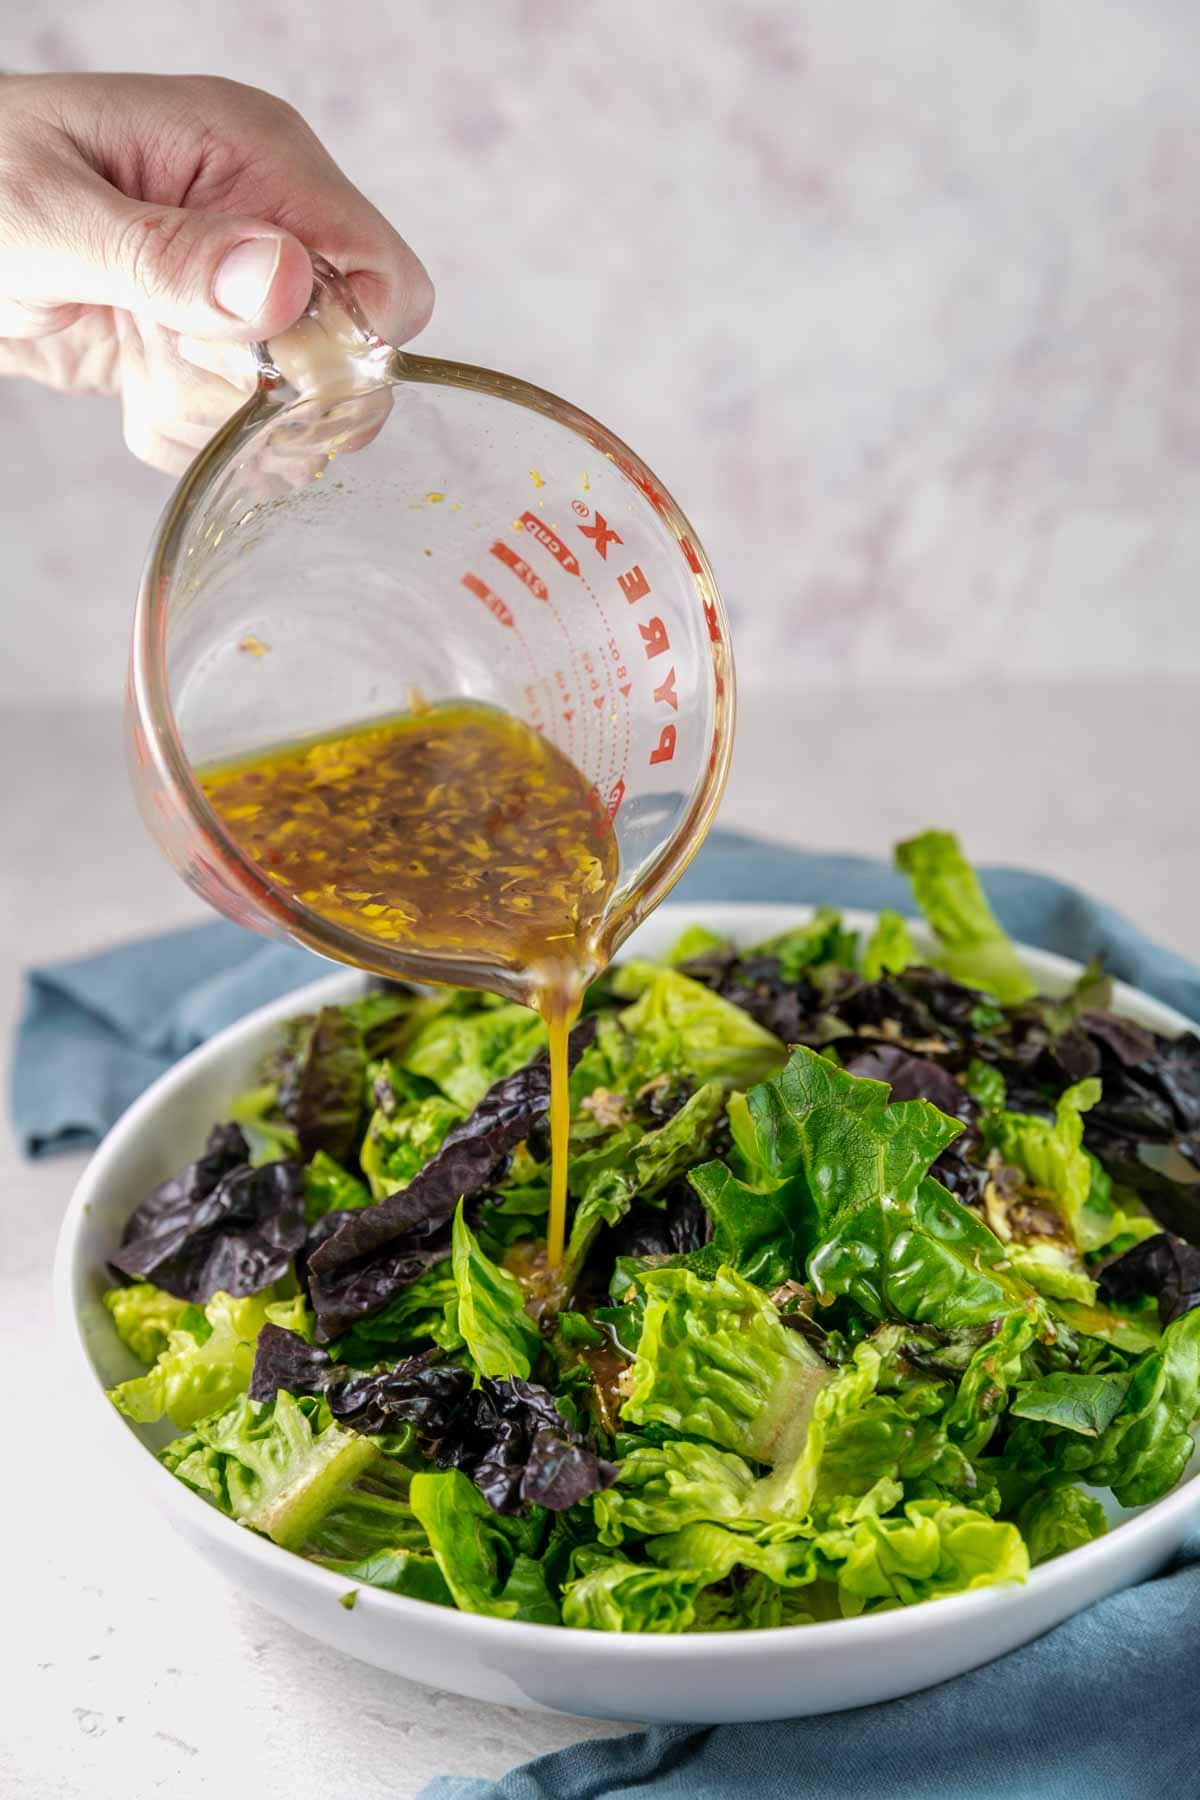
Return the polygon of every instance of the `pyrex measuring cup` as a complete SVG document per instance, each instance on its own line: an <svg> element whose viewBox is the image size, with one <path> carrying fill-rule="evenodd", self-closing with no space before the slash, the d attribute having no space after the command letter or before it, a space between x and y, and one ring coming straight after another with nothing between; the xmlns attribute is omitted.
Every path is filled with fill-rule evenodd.
<svg viewBox="0 0 1200 1800"><path fill-rule="evenodd" d="M669 888L698 848L722 795L732 744L734 687L726 619L707 559L684 515L651 471L601 424L548 393L502 374L398 351L371 332L344 280L316 258L314 292L305 316L274 344L257 346L258 391L197 458L167 507L148 560L133 631L128 713L131 761L142 813L166 853L193 888L230 918L264 932L290 936L333 958L403 977L517 989L518 970L483 969L446 946L403 947L366 939L318 915L268 881L226 832L198 786L196 767L403 711L415 693L430 701L466 699L500 705L552 739L593 785L614 826L621 869L601 934L608 955Z"/></svg>

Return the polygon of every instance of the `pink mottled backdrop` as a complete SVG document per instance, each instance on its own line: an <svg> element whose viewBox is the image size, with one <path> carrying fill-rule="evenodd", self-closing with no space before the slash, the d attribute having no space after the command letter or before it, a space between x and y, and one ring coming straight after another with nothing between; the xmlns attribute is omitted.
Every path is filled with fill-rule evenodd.
<svg viewBox="0 0 1200 1800"><path fill-rule="evenodd" d="M218 0L188 7L151 0L72 1L13 13L3 60L11 67L122 67L227 73L286 94L422 253L440 289L428 349L515 370L593 409L643 452L691 513L730 600L745 705L729 818L803 840L881 850L894 832L935 818L967 830L979 855L1039 862L1103 888L1179 940L1200 869L1189 776L1200 660L1200 167L1200 11L1193 0L909 0L904 6L788 0L422 0L365 8ZM129 605L164 481L128 460L107 406L2 389L7 638L0 689L24 704L111 704L121 681Z"/></svg>
<svg viewBox="0 0 1200 1800"><path fill-rule="evenodd" d="M218 0L194 9L130 0L105 7L61 5L9 33L10 65L216 70L270 86L290 97L425 256L441 291L429 348L515 369L596 409L659 467L694 516L729 595L746 683L778 670L819 683L852 675L929 682L981 671L1090 672L1200 668L1198 461L1200 454L1200 148L1195 91L1200 13L1167 0L871 6L683 0L585 6L570 0L496 0L367 9L287 6ZM23 454L20 558L35 583L70 585L76 557L94 574L96 536L119 530L125 554L101 572L112 593L86 623L98 636L131 585L155 481L105 462L103 516L97 517L97 461L113 442L111 421L75 412L66 463L42 504L71 510L71 531L29 515L48 473ZM43 457L57 454L64 404L26 396L19 410ZM110 678L105 654L89 678Z"/></svg>

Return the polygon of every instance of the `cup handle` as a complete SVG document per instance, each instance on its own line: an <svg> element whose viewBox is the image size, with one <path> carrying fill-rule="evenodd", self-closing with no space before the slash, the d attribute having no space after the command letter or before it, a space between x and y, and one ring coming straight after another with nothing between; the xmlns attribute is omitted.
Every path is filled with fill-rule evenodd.
<svg viewBox="0 0 1200 1800"><path fill-rule="evenodd" d="M347 280L324 258L312 252L313 290L304 312L292 326L268 342L254 344L259 391L270 395L274 405L301 399L335 400L383 386L391 379L398 353L371 329Z"/></svg>

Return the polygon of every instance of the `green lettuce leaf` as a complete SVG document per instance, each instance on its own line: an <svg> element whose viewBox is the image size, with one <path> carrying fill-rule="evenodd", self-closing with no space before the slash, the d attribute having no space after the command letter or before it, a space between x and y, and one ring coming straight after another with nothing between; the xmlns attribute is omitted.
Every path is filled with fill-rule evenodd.
<svg viewBox="0 0 1200 1800"><path fill-rule="evenodd" d="M667 967L677 967L699 957L721 952L729 948L729 941L701 924L694 924L685 928L672 946L659 960Z"/></svg>
<svg viewBox="0 0 1200 1800"><path fill-rule="evenodd" d="M757 946L751 954L778 959L783 980L797 982L809 968L832 962L853 970L857 959L857 935L843 927L841 912L826 905L817 909L812 919Z"/></svg>
<svg viewBox="0 0 1200 1800"><path fill-rule="evenodd" d="M962 1126L921 1099L889 1105L889 1084L851 1075L807 1047L798 1047L781 1073L746 1093L746 1109L754 1137L753 1150L758 1166L777 1183L802 1174L811 1204L811 1229L824 1232L852 1210L885 1195L909 1207L932 1161L961 1133Z"/></svg>
<svg viewBox="0 0 1200 1800"><path fill-rule="evenodd" d="M706 1443L675 1439L659 1445L641 1443L622 1459L617 1484L595 1495L592 1502L601 1543L616 1547L629 1538L642 1538L672 1532L689 1523L739 1518L745 1513L757 1484L756 1474L742 1458Z"/></svg>
<svg viewBox="0 0 1200 1800"><path fill-rule="evenodd" d="M712 1239L692 1260L699 1273L707 1266L728 1265L756 1285L771 1290L793 1278L803 1266L806 1239L802 1224L809 1215L806 1190L793 1180L762 1191L744 1184L722 1161L710 1161L690 1170L688 1179L712 1221Z"/></svg>
<svg viewBox="0 0 1200 1800"><path fill-rule="evenodd" d="M435 1473L421 1472L413 1477L409 1498L414 1512L426 1532L436 1560L459 1610L546 1624L559 1623L559 1609L549 1589L544 1568L539 1558L545 1531L544 1513L534 1507L527 1517L507 1517L494 1512L470 1480L458 1469Z"/></svg>
<svg viewBox="0 0 1200 1800"><path fill-rule="evenodd" d="M273 1160L299 1158L301 1153L299 1140L295 1130L279 1109L278 1084L273 1081L258 1085L239 1094L228 1111L230 1119L241 1127L250 1148L250 1161L254 1167Z"/></svg>
<svg viewBox="0 0 1200 1800"><path fill-rule="evenodd" d="M649 1567L584 1546L576 1555L577 1576L564 1587L562 1610L563 1625L583 1629L654 1634L680 1633L691 1628L696 1618L696 1601L704 1580L685 1571Z"/></svg>
<svg viewBox="0 0 1200 1800"><path fill-rule="evenodd" d="M232 1406L199 1422L192 1431L166 1447L160 1459L180 1480L204 1495L222 1511L286 1548L297 1549L312 1535L338 1499L382 1454L373 1440L334 1424L323 1401L279 1393L271 1404L259 1405L243 1394Z"/></svg>
<svg viewBox="0 0 1200 1800"><path fill-rule="evenodd" d="M413 1550L388 1548L374 1551L359 1558L343 1559L315 1556L311 1558L349 1580L435 1605L454 1606L453 1596L433 1555ZM306 1547L302 1553L308 1556L309 1552Z"/></svg>
<svg viewBox="0 0 1200 1800"><path fill-rule="evenodd" d="M308 1314L303 1296L280 1301L271 1289L238 1300L218 1291L202 1309L188 1309L196 1314L195 1329L188 1329L186 1312L178 1325L167 1333L166 1346L146 1374L120 1384L109 1391L109 1398L126 1417L145 1424L166 1416L182 1430L222 1408L248 1389L258 1332L267 1321L306 1335Z"/></svg>
<svg viewBox="0 0 1200 1800"><path fill-rule="evenodd" d="M694 1632L768 1629L814 1623L820 1619L840 1616L836 1604L836 1590L829 1583L815 1583L798 1591L785 1589L756 1571L743 1571L738 1581L705 1588L697 1597L694 1622L689 1629ZM827 1597L834 1596L834 1606L830 1605Z"/></svg>
<svg viewBox="0 0 1200 1800"><path fill-rule="evenodd" d="M1093 1077L1068 1087L1058 1099L1054 1121L1008 1111L992 1114L987 1123L988 1139L1005 1161L1021 1169L1033 1186L1052 1200L1080 1252L1093 1252L1129 1231L1146 1236L1158 1229L1153 1221L1115 1209L1111 1197L1111 1182L1094 1157L1083 1148L1083 1115L1101 1100L1101 1083ZM1062 1293L1055 1297L1077 1299L1086 1303L1095 1293Z"/></svg>
<svg viewBox="0 0 1200 1800"><path fill-rule="evenodd" d="M1093 1485L1109 1485L1122 1507L1148 1505L1169 1491L1185 1470L1195 1447L1189 1429L1200 1414L1200 1309L1194 1309L1167 1326L1156 1349L1145 1354L1135 1366L1120 1410L1106 1428L1087 1467L1087 1480Z"/></svg>
<svg viewBox="0 0 1200 1800"><path fill-rule="evenodd" d="M633 962L622 965L613 976L617 994L639 996L620 1016L620 1027L636 1045L638 1075L644 1080L658 1073L686 1073L699 1082L719 1081L731 1087L745 1087L764 1078L782 1066L788 1053L780 1041L742 1010L675 969L663 969L654 964Z"/></svg>
<svg viewBox="0 0 1200 1800"><path fill-rule="evenodd" d="M1013 1312L1000 1321L997 1332L978 1347L967 1364L945 1416L946 1435L971 1459L978 1456L992 1437L1008 1401L1009 1391L1020 1379L1023 1356L1035 1339L1035 1320L1029 1313Z"/></svg>
<svg viewBox="0 0 1200 1800"><path fill-rule="evenodd" d="M1039 1489L1066 1479L1083 1478L1089 1485L1110 1487L1122 1507L1148 1505L1170 1491L1187 1467L1194 1449L1190 1428L1200 1413L1200 1309L1195 1309L1166 1327L1156 1348L1143 1354L1129 1374L1113 1372L1127 1384L1117 1412L1096 1436L1062 1420L1020 1419L1010 1430L994 1472L1010 1509L1022 1505ZM1110 1403L1105 1398L1091 1416L1082 1414L1084 1424L1098 1425Z"/></svg>
<svg viewBox="0 0 1200 1800"><path fill-rule="evenodd" d="M495 1378L517 1377L527 1379L542 1347L537 1326L525 1309L524 1289L510 1272L488 1260L465 1221L461 1200L452 1227L452 1265L457 1301L457 1325L475 1365L483 1375Z"/></svg>
<svg viewBox="0 0 1200 1800"><path fill-rule="evenodd" d="M329 1346L330 1354L339 1362L368 1367L383 1361L394 1362L431 1343L450 1353L465 1347L457 1322L458 1298L450 1257L445 1259L422 1273L415 1282L395 1296L379 1312L361 1320Z"/></svg>
<svg viewBox="0 0 1200 1800"><path fill-rule="evenodd" d="M563 1268L563 1286L570 1292L579 1276L591 1246L602 1226L618 1224L637 1198L653 1199L707 1151L725 1115L725 1090L716 1082L703 1084L666 1123L656 1130L635 1135L616 1166L600 1168L590 1179L573 1215Z"/></svg>
<svg viewBox="0 0 1200 1800"><path fill-rule="evenodd" d="M146 1281L138 1281L126 1286L115 1287L104 1292L103 1302L112 1315L118 1338L145 1364L153 1363L167 1347L170 1333L179 1328L185 1316L191 1312L202 1318L202 1313L189 1302L178 1298Z"/></svg>
<svg viewBox="0 0 1200 1800"><path fill-rule="evenodd" d="M1096 1299L1096 1284L1082 1266L1077 1252L1067 1245L1044 1239L1036 1239L1023 1243L1010 1243L1007 1248L1009 1260L1014 1270L1038 1293L1053 1300L1074 1302L1089 1307Z"/></svg>
<svg viewBox="0 0 1200 1800"><path fill-rule="evenodd" d="M911 882L918 906L937 936L941 947L938 962L955 980L987 990L1006 1006L1032 997L1038 989L1025 971L1012 943L994 915L975 872L963 854L957 839L950 833L930 831L897 846L896 861Z"/></svg>
<svg viewBox="0 0 1200 1800"><path fill-rule="evenodd" d="M887 974L898 974L919 960L906 923L901 914L885 909L879 915L875 926L863 949L861 961L861 972L867 980L877 980Z"/></svg>
<svg viewBox="0 0 1200 1800"><path fill-rule="evenodd" d="M1005 1105L1007 1085L1005 1078L1001 1071L978 1058L973 1058L966 1069L964 1084L969 1095L986 1111L1002 1109Z"/></svg>
<svg viewBox="0 0 1200 1800"><path fill-rule="evenodd" d="M1136 1355L1156 1347L1161 1335L1157 1313L1152 1309L1135 1314L1121 1312L1102 1306L1064 1301L1053 1306L1053 1315L1074 1333L1103 1341L1124 1352Z"/></svg>
<svg viewBox="0 0 1200 1800"><path fill-rule="evenodd" d="M774 1526L749 1522L741 1528L699 1521L648 1543L645 1552L660 1568L689 1573L701 1586L727 1581L738 1570L754 1570L781 1587L804 1587L833 1573L829 1561L821 1557L818 1538L801 1526Z"/></svg>
<svg viewBox="0 0 1200 1800"><path fill-rule="evenodd" d="M462 1108L438 1092L405 1096L405 1083L383 1076L389 1105L377 1107L370 1119L360 1153L360 1162L373 1198L377 1201L405 1188L440 1147L449 1130L465 1116Z"/></svg>
<svg viewBox="0 0 1200 1800"><path fill-rule="evenodd" d="M846 1528L823 1533L817 1542L822 1556L837 1566L837 1579L843 1611L848 1616L901 1604L905 1605L989 1586L1023 1582L1029 1573L1029 1556L1017 1526L992 1519L977 1509L946 1500L915 1500L905 1505L902 1518L865 1517Z"/></svg>
<svg viewBox="0 0 1200 1800"><path fill-rule="evenodd" d="M888 1084L850 1075L810 1049L798 1047L782 1073L745 1096L757 1164L774 1182L800 1179L805 1205L796 1211L800 1240L816 1246L808 1257L808 1276L823 1301L844 1295L874 1318L899 1317L948 1329L989 1322L1012 1310L1039 1306L1029 1286L1010 1271L1003 1247L985 1224L926 1174L929 1167L962 1128L923 1099L890 1104Z"/></svg>
<svg viewBox="0 0 1200 1800"><path fill-rule="evenodd" d="M994 1520L975 1508L942 1498L908 1501L900 1515L882 1516L869 1498L841 1523L811 1536L794 1528L762 1526L743 1531L710 1524L695 1524L647 1544L647 1553L658 1566L684 1572L705 1583L727 1580L735 1569L752 1569L782 1587L804 1588L826 1581L836 1581L841 1610L846 1616L919 1602L986 1586L1024 1581L1029 1569L1029 1556L1016 1525Z"/></svg>
<svg viewBox="0 0 1200 1800"><path fill-rule="evenodd" d="M323 1151L318 1150L304 1171L305 1205L306 1220L310 1225L330 1211L355 1209L372 1205L372 1196L366 1185Z"/></svg>
<svg viewBox="0 0 1200 1800"><path fill-rule="evenodd" d="M863 1406L874 1394L882 1362L877 1352L864 1343L856 1348L852 1361L837 1371L814 1396L804 1436L797 1446L799 1452L790 1463L778 1457L773 1473L760 1482L747 1511L760 1518L781 1516L804 1519L813 1511L822 1477L839 1494L870 1489L879 1477L896 1473L898 1448L910 1436L896 1406L885 1402L886 1416L873 1418L855 1445L852 1419L862 1420ZM841 1455L832 1455L836 1444Z"/></svg>
<svg viewBox="0 0 1200 1800"><path fill-rule="evenodd" d="M960 1497L975 1497L980 1483L967 1455L973 1411L966 1399L959 1415L949 1405L954 1391L948 1381L911 1374L895 1381L873 1341L858 1344L851 1358L817 1396L801 1453L790 1468L781 1463L758 1486L744 1511L760 1519L810 1520L818 1524L868 1511L887 1511L902 1497L906 1484L915 1483ZM986 1391L977 1380L969 1389L981 1411L986 1402ZM890 1391L882 1391L885 1380L891 1382Z"/></svg>
<svg viewBox="0 0 1200 1800"><path fill-rule="evenodd" d="M1053 1557L1083 1545L1103 1535L1107 1529L1106 1515L1100 1502L1073 1485L1047 1487L1033 1495L1018 1513L1016 1522L1027 1547L1031 1565L1035 1566Z"/></svg>
<svg viewBox="0 0 1200 1800"><path fill-rule="evenodd" d="M475 1107L494 1083L526 1065L546 1044L546 1029L540 1017L525 1006L504 1002L465 1014L455 1009L444 1009L426 1023L405 1049L402 1060L405 1070L432 1082L463 1116Z"/></svg>
<svg viewBox="0 0 1200 1800"><path fill-rule="evenodd" d="M1021 1384L1017 1389L1010 1409L1014 1416L1053 1425L1096 1439L1101 1437L1121 1409L1131 1378L1129 1374L1117 1371L1095 1374L1058 1371Z"/></svg>
<svg viewBox="0 0 1200 1800"><path fill-rule="evenodd" d="M453 1605L452 1595L430 1550L428 1540L408 1501L412 1472L392 1456L380 1455L347 1487L336 1493L328 1510L319 1518L299 1548L302 1555L354 1581L441 1605Z"/></svg>
<svg viewBox="0 0 1200 1800"><path fill-rule="evenodd" d="M701 1438L762 1462L791 1461L803 1443L815 1397L832 1373L805 1340L782 1324L778 1311L761 1291L725 1267L708 1281L679 1266L647 1270L639 1282L646 1294L645 1314L623 1418L633 1424L662 1426L679 1433Z"/></svg>

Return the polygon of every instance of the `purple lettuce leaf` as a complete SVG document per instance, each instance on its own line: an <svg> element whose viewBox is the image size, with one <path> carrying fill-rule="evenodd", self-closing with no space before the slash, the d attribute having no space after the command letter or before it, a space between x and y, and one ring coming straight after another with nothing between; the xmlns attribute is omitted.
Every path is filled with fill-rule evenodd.
<svg viewBox="0 0 1200 1800"><path fill-rule="evenodd" d="M323 1393L335 1419L370 1436L412 1425L420 1452L440 1468L457 1468L467 1475L496 1512L513 1515L535 1505L560 1512L613 1483L617 1473L564 1418L549 1391L529 1381L482 1378L476 1383L471 1369L433 1360L427 1352L375 1374L354 1372L333 1363L326 1352L278 1326L268 1325L260 1332L250 1390L252 1400L272 1400L280 1389L293 1394Z"/></svg>
<svg viewBox="0 0 1200 1800"><path fill-rule="evenodd" d="M149 1279L175 1296L201 1305L219 1290L240 1298L268 1286L286 1272L305 1238L303 1168L299 1162L282 1160L251 1167L247 1142L237 1125L218 1125L211 1133L203 1155L149 1194L131 1215L111 1264L123 1276Z"/></svg>
<svg viewBox="0 0 1200 1800"><path fill-rule="evenodd" d="M1164 1232L1144 1239L1106 1265L1100 1274L1098 1282L1099 1295L1106 1303L1121 1305L1148 1295L1157 1298L1160 1321L1163 1327L1200 1305L1200 1248Z"/></svg>

